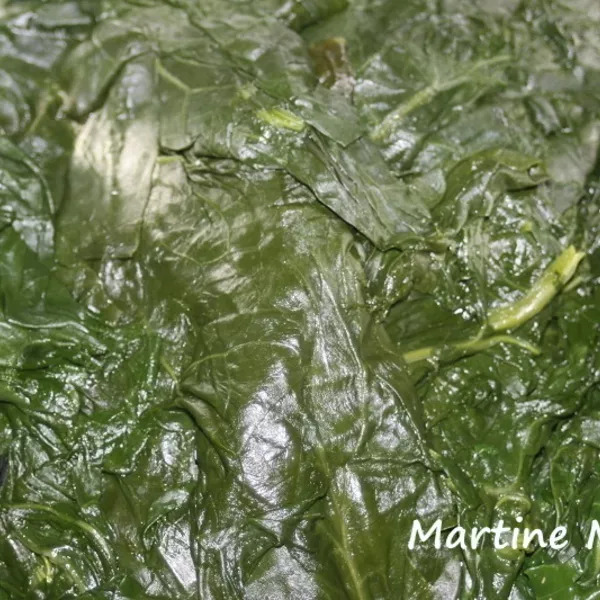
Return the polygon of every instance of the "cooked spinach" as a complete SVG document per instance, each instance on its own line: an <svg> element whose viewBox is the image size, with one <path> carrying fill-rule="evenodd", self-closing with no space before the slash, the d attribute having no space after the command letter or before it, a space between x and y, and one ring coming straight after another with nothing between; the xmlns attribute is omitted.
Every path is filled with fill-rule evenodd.
<svg viewBox="0 0 600 600"><path fill-rule="evenodd" d="M600 11L597 0L0 0L0 598L270 600L525 599L593 599L600 589L600 546L585 547L590 521L600 517ZM568 527L568 548L450 549L424 544L407 549L412 520L473 528L503 520L511 526Z"/></svg>

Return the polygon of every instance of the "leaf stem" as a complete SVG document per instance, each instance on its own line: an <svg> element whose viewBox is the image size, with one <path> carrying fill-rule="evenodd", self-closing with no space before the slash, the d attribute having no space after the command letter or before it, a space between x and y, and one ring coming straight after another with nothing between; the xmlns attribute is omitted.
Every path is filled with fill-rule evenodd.
<svg viewBox="0 0 600 600"><path fill-rule="evenodd" d="M567 282L573 277L578 265L585 254L578 251L571 245L562 252L548 267L527 293L520 299L508 305L493 310L488 317L488 324L493 331L504 331L518 328L545 308Z"/></svg>
<svg viewBox="0 0 600 600"><path fill-rule="evenodd" d="M450 350L458 350L464 354L468 354L486 350L501 343L506 343L519 346L535 355L540 354L540 349L535 345L510 335L498 335L482 339L477 337L444 346L431 346L422 348L403 354L404 360L409 364L431 358L445 349Z"/></svg>
<svg viewBox="0 0 600 600"><path fill-rule="evenodd" d="M421 89L386 115L382 122L372 131L371 138L376 141L381 141L393 132L398 124L410 113L434 99L440 93L451 90L464 84L469 82L472 78L474 73L482 68L491 66L508 61L510 57L503 55L489 59L480 61L471 66L467 71L462 74L445 81L435 81Z"/></svg>
<svg viewBox="0 0 600 600"><path fill-rule="evenodd" d="M542 275L522 298L510 304L492 310L488 316L487 327L494 332L499 332L516 329L539 313L572 278L585 253L577 250L571 245L562 252L547 268ZM455 350L467 354L485 350L501 343L506 343L516 345L536 355L540 354L540 349L536 345L513 336L504 334L483 337L485 327L478 336L467 340L439 346L428 346L404 353L403 358L409 364L429 359L441 354L442 352Z"/></svg>

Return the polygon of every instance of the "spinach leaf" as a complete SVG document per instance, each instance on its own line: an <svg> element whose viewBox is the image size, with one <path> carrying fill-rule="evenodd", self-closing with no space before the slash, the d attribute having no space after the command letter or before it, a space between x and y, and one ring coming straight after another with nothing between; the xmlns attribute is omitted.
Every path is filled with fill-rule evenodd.
<svg viewBox="0 0 600 600"><path fill-rule="evenodd" d="M0 598L330 600L594 598L600 586L597 545L587 547L591 521L599 515L600 307L600 14L594 0L326 0L168 0L3 0L0 11ZM414 518L428 527L440 518L445 529L484 527L503 519L508 526L567 526L569 545L561 551L539 546L498 549L488 542L475 550L408 544Z"/></svg>

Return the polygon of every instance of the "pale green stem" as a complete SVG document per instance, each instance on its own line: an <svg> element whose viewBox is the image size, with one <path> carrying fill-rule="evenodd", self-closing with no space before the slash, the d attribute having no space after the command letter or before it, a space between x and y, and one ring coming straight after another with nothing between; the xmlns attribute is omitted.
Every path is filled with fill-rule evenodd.
<svg viewBox="0 0 600 600"><path fill-rule="evenodd" d="M281 129L286 129L298 132L303 131L306 125L303 119L291 112L280 108L273 108L269 110L262 109L257 112L257 116L262 120L275 127Z"/></svg>
<svg viewBox="0 0 600 600"><path fill-rule="evenodd" d="M495 332L500 332L517 328L540 312L572 278L585 253L576 250L573 246L569 246L549 265L542 275L522 298L510 304L493 310L488 317L488 327ZM479 336L467 340L440 346L429 346L414 350L403 354L404 360L409 364L432 358L444 351L457 350L466 353L482 351L501 343L513 344L525 349L535 355L540 354L540 349L535 345L510 335L495 335L485 338L481 337L483 330Z"/></svg>
<svg viewBox="0 0 600 600"><path fill-rule="evenodd" d="M464 74L442 82L436 81L418 91L411 97L389 113L377 127L375 127L370 136L374 140L379 141L385 138L394 131L398 123L402 121L406 116L421 106L426 104L435 98L438 94L455 88L469 82L472 78L474 72L488 66L508 61L510 58L504 55L487 60L481 61L475 64Z"/></svg>
<svg viewBox="0 0 600 600"><path fill-rule="evenodd" d="M438 347L434 346L426 347L405 353L403 357L406 362L410 364L431 358L444 349L451 350L457 350L467 354L486 350L501 343L513 344L525 349L536 355L540 353L540 349L535 345L515 337L507 335L497 335L485 339L475 338L460 342Z"/></svg>
<svg viewBox="0 0 600 600"><path fill-rule="evenodd" d="M585 254L576 250L573 246L569 246L553 261L531 288L522 298L510 304L491 311L488 318L488 324L493 331L504 331L517 328L540 312L544 308L545 308L561 289L573 276L580 262Z"/></svg>

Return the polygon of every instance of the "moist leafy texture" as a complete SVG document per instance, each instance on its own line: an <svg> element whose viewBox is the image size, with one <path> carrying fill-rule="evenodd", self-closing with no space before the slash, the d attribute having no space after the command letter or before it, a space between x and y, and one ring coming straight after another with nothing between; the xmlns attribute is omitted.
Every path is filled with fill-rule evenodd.
<svg viewBox="0 0 600 600"><path fill-rule="evenodd" d="M0 1L0 598L270 600L593 599L600 589L600 546L585 547L591 519L600 518L600 291L600 10L596 0L171 0ZM431 543L407 550L411 524L417 517L427 527L440 518L447 528L491 526L502 518L509 526L568 527L569 547L560 551L539 547L499 550L487 543L477 550L435 549Z"/></svg>

